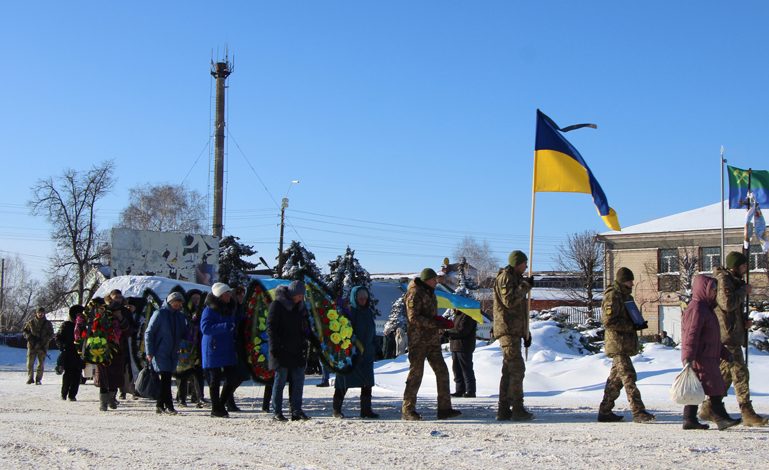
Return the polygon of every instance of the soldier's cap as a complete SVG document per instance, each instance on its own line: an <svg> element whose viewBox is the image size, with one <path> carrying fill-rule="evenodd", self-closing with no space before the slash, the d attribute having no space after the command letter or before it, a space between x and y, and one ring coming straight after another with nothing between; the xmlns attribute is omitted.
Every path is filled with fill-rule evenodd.
<svg viewBox="0 0 769 470"><path fill-rule="evenodd" d="M625 267L620 267L616 274L616 280L621 283L634 280L634 276L633 272L629 269Z"/></svg>
<svg viewBox="0 0 769 470"><path fill-rule="evenodd" d="M747 263L748 261L747 257L743 254L736 251L731 251L726 257L726 268L733 269Z"/></svg>
<svg viewBox="0 0 769 470"><path fill-rule="evenodd" d="M419 278L423 281L427 281L431 279L437 278L437 274L433 269L429 268L424 268L421 272Z"/></svg>
<svg viewBox="0 0 769 470"><path fill-rule="evenodd" d="M519 250L514 250L516 251L511 252L508 258L509 265L514 267L520 264L528 261L526 254Z"/></svg>
<svg viewBox="0 0 769 470"><path fill-rule="evenodd" d="M35 313L45 313L46 311L44 307L40 306L39 306L35 309Z"/></svg>

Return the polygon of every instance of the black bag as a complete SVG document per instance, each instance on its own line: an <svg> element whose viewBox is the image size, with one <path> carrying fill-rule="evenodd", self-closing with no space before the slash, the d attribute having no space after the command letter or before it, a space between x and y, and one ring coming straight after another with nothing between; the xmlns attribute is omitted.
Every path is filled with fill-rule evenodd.
<svg viewBox="0 0 769 470"><path fill-rule="evenodd" d="M160 393L160 379L158 373L152 369L151 365L146 365L139 373L135 382L135 389L137 394L142 397L157 400Z"/></svg>

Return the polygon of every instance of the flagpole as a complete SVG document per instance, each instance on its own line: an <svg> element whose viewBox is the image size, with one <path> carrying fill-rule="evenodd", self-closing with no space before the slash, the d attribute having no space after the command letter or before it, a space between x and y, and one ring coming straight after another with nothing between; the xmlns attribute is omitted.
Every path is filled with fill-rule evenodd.
<svg viewBox="0 0 769 470"><path fill-rule="evenodd" d="M536 196L536 180L537 172L536 151L534 155L533 167L532 190L531 216L530 225L530 237L529 252L528 273L530 277L533 277L534 242L534 228L535 218ZM526 333L530 338L529 323L529 316L527 313L525 320L525 329ZM528 313L531 309L532 295L532 291L529 291L527 300L528 304ZM528 346L525 349L525 360L528 360Z"/></svg>
<svg viewBox="0 0 769 470"><path fill-rule="evenodd" d="M745 301L744 325L745 335L745 362L746 368L748 367L749 345L749 331L747 325L750 313L749 300L749 294L746 292ZM748 259L745 283L749 286L750 280L750 240L751 236L748 230L748 226L749 222L746 216L745 229L745 242L743 246L743 251ZM748 168L748 195L750 196L751 192L751 186L752 168ZM747 197L749 211L752 203L751 197ZM755 196L753 196L753 200L755 200Z"/></svg>
<svg viewBox="0 0 769 470"><path fill-rule="evenodd" d="M725 243L725 213L724 198L725 194L724 179L724 164L726 161L724 158L724 148L722 144L720 155L720 162L721 194L721 218L720 259L722 263L724 259Z"/></svg>

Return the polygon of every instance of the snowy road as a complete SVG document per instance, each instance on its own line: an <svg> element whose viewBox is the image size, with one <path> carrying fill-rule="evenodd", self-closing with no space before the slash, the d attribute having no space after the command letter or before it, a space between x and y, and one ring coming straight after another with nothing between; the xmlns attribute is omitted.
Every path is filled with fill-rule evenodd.
<svg viewBox="0 0 769 470"><path fill-rule="evenodd" d="M544 397L526 399L538 419L529 423L494 422L495 398L454 400L455 406L463 411L462 418L450 421L434 421L435 399L420 399L419 405L427 420L415 423L399 421L399 398L375 398L375 409L383 413L383 421L337 420L329 417L332 389L307 386L305 411L314 418L307 422L272 423L266 413L251 411L236 413L228 420L209 418L206 410L184 409L179 416L156 416L153 403L147 400L127 401L116 411L98 412L98 391L90 384L83 387L76 403L58 400L59 376L48 374L42 386L26 385L23 372L0 372L0 468L275 468L308 469L383 468L450 469L563 468L765 468L769 429L734 428L728 431L681 431L678 411L672 406L650 408L657 413L659 423L647 425L629 423L605 424L594 422L596 403L581 403ZM251 409L263 389L258 386L246 386L238 390L238 401L244 409ZM354 416L358 411L357 394L346 401L347 415Z"/></svg>

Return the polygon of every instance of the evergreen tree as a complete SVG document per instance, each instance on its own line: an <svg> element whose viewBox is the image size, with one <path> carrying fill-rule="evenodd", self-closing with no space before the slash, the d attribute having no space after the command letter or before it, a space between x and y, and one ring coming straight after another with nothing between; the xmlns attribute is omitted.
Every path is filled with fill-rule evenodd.
<svg viewBox="0 0 769 470"><path fill-rule="evenodd" d="M248 276L246 272L255 268L257 264L249 262L245 258L257 254L253 247L239 242L239 237L229 235L220 240L219 251L219 269L218 273L220 282L226 283L229 285L237 285L246 286L248 283Z"/></svg>
<svg viewBox="0 0 769 470"><path fill-rule="evenodd" d="M344 255L338 257L334 260L329 262L330 273L326 278L326 283L333 294L335 298L348 298L350 294L352 287L359 286L365 287L369 292L369 304L374 311L378 314L376 306L378 302L373 296L371 288L371 278L369 272L362 267L359 261L355 256L355 252L348 246Z"/></svg>
<svg viewBox="0 0 769 470"><path fill-rule="evenodd" d="M323 281L323 276L315 261L315 255L309 251L296 241L292 241L291 245L282 253L280 257L283 261L282 274L282 279L303 280L305 275L309 277L325 288Z"/></svg>
<svg viewBox="0 0 769 470"><path fill-rule="evenodd" d="M404 300L405 294L393 303L387 322L384 324L384 334L387 335L397 330L398 326L399 327L406 331L407 326L406 313L406 308Z"/></svg>

